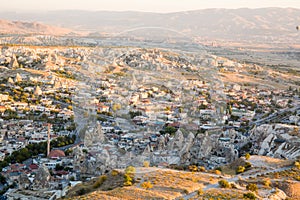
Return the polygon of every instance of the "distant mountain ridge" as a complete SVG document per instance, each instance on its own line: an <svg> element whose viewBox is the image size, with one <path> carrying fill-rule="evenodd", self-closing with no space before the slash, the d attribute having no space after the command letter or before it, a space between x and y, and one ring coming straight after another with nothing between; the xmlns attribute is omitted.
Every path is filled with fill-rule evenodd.
<svg viewBox="0 0 300 200"><path fill-rule="evenodd" d="M300 9L290 8L265 8L255 9L241 8L239 9L209 9L190 11L171 13L155 13L128 11L124 12L104 11L75 11L70 10L60 11L51 11L43 13L16 13L10 12L0 13L0 18L15 20L38 21L44 23L66 27L78 31L88 31L92 33L103 33L114 34L139 27L163 27L172 30L179 32L192 37L200 37L212 39L238 40L253 40L270 42L277 41L289 41L296 42L300 40L299 34L296 29L300 22ZM148 30L131 31L129 35L137 34L143 36L150 31ZM158 30L154 30L150 33L153 35L166 34Z"/></svg>
<svg viewBox="0 0 300 200"><path fill-rule="evenodd" d="M62 28L54 26L46 25L41 23L33 22L13 21L4 20L0 20L0 34L36 34L55 35L65 35L71 33L71 29Z"/></svg>

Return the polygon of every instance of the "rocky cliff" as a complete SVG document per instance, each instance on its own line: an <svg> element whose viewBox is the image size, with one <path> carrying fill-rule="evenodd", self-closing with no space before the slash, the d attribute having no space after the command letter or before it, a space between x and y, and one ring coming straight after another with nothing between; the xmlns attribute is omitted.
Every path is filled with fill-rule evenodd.
<svg viewBox="0 0 300 200"><path fill-rule="evenodd" d="M280 158L294 159L300 156L300 150L299 131L296 126L281 124L265 124L253 128L250 132L250 140L253 145L251 150L255 154L262 155L266 155L271 157Z"/></svg>

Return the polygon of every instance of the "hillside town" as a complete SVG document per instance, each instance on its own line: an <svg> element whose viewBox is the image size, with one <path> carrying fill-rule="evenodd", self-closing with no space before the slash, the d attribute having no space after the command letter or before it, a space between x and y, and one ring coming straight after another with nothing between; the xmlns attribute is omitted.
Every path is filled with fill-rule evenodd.
<svg viewBox="0 0 300 200"><path fill-rule="evenodd" d="M166 167L198 165L210 170L227 164L248 153L259 155L267 155L275 158L294 159L300 156L299 136L300 116L299 89L291 84L287 87L278 88L244 82L221 81L225 75L252 77L259 76L261 69L255 64L246 64L207 54L198 54L192 55L176 51L172 52L164 49L118 48L91 48L20 47L2 46L0 58L0 147L1 191L9 198L25 198L32 195L39 199L53 199L65 196L71 186L117 168L123 169L130 165L141 167L146 160L152 166Z"/></svg>

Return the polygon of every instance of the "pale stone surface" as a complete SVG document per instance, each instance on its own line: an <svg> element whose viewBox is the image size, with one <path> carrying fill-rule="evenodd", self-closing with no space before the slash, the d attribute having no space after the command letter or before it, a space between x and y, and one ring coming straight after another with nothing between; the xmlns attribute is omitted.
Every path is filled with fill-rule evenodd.
<svg viewBox="0 0 300 200"><path fill-rule="evenodd" d="M30 187L31 183L28 177L25 173L22 173L19 177L18 179L19 189L28 189Z"/></svg>
<svg viewBox="0 0 300 200"><path fill-rule="evenodd" d="M20 74L18 73L17 73L15 78L15 82L21 82L23 80Z"/></svg>
<svg viewBox="0 0 300 200"><path fill-rule="evenodd" d="M15 69L19 67L19 64L15 55L14 53L13 55L10 62L10 68Z"/></svg>
<svg viewBox="0 0 300 200"><path fill-rule="evenodd" d="M34 93L34 95L42 95L43 92L42 91L40 87L38 86L36 86Z"/></svg>
<svg viewBox="0 0 300 200"><path fill-rule="evenodd" d="M294 133L295 126L283 124L265 124L254 128L250 131L251 135L250 136L251 140L256 141L255 146L259 148L258 155L265 155L277 158L284 158L293 159L297 158L300 154L299 137L292 134Z"/></svg>
<svg viewBox="0 0 300 200"><path fill-rule="evenodd" d="M88 148L93 146L96 145L102 144L105 140L105 136L103 132L102 128L99 122L96 122L96 123L95 127L89 127L85 133L84 138L84 145Z"/></svg>
<svg viewBox="0 0 300 200"><path fill-rule="evenodd" d="M38 189L49 188L49 182L51 177L50 173L48 169L45 165L41 165L37 171L33 184L34 189Z"/></svg>

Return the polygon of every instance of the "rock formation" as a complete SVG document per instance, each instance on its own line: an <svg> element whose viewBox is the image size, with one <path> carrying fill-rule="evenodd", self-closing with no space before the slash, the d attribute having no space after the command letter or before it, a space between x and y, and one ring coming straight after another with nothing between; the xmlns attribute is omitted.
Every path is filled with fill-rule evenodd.
<svg viewBox="0 0 300 200"><path fill-rule="evenodd" d="M158 164L162 162L166 162L169 164L185 165L196 164L202 163L202 161L210 159L212 155L216 155L225 158L226 162L230 162L237 158L238 158L238 151L232 146L225 147L218 143L219 134L207 134L209 133L202 134L198 134L195 136L192 132L183 134L183 132L179 129L175 134L174 138L172 139L165 145L164 144L166 140L164 136L158 137L158 145L156 150L150 154L150 159L153 165Z"/></svg>
<svg viewBox="0 0 300 200"><path fill-rule="evenodd" d="M40 87L38 86L36 86L34 93L34 95L38 95L36 96L42 95L42 91Z"/></svg>
<svg viewBox="0 0 300 200"><path fill-rule="evenodd" d="M15 82L21 82L22 80L22 78L19 73L17 73L15 78Z"/></svg>
<svg viewBox="0 0 300 200"><path fill-rule="evenodd" d="M251 133L250 137L250 141L254 141L254 144L252 150L254 154L262 155L266 155L272 157L279 158L283 158L294 159L300 156L300 147L298 133L295 134L295 126L280 124L265 124L254 128L249 132Z"/></svg>
<svg viewBox="0 0 300 200"><path fill-rule="evenodd" d="M28 189L30 187L31 183L31 182L28 177L25 173L23 173L19 176L18 181L18 183L19 189L23 190L24 189Z"/></svg>
<svg viewBox="0 0 300 200"><path fill-rule="evenodd" d="M14 82L12 78L8 78L8 79L7 83L10 84L14 84Z"/></svg>
<svg viewBox="0 0 300 200"><path fill-rule="evenodd" d="M15 55L13 55L10 61L10 65L8 66L12 69L15 69L19 67L19 64Z"/></svg>
<svg viewBox="0 0 300 200"><path fill-rule="evenodd" d="M97 124L93 127L89 127L86 131L84 137L84 143L85 147L89 148L96 145L101 145L105 140L105 136L102 129L101 124L98 122L95 123Z"/></svg>
<svg viewBox="0 0 300 200"><path fill-rule="evenodd" d="M45 165L41 165L37 171L35 178L33 182L33 187L34 189L38 189L49 188L50 187L49 182L49 181L51 177L50 173L48 169Z"/></svg>

